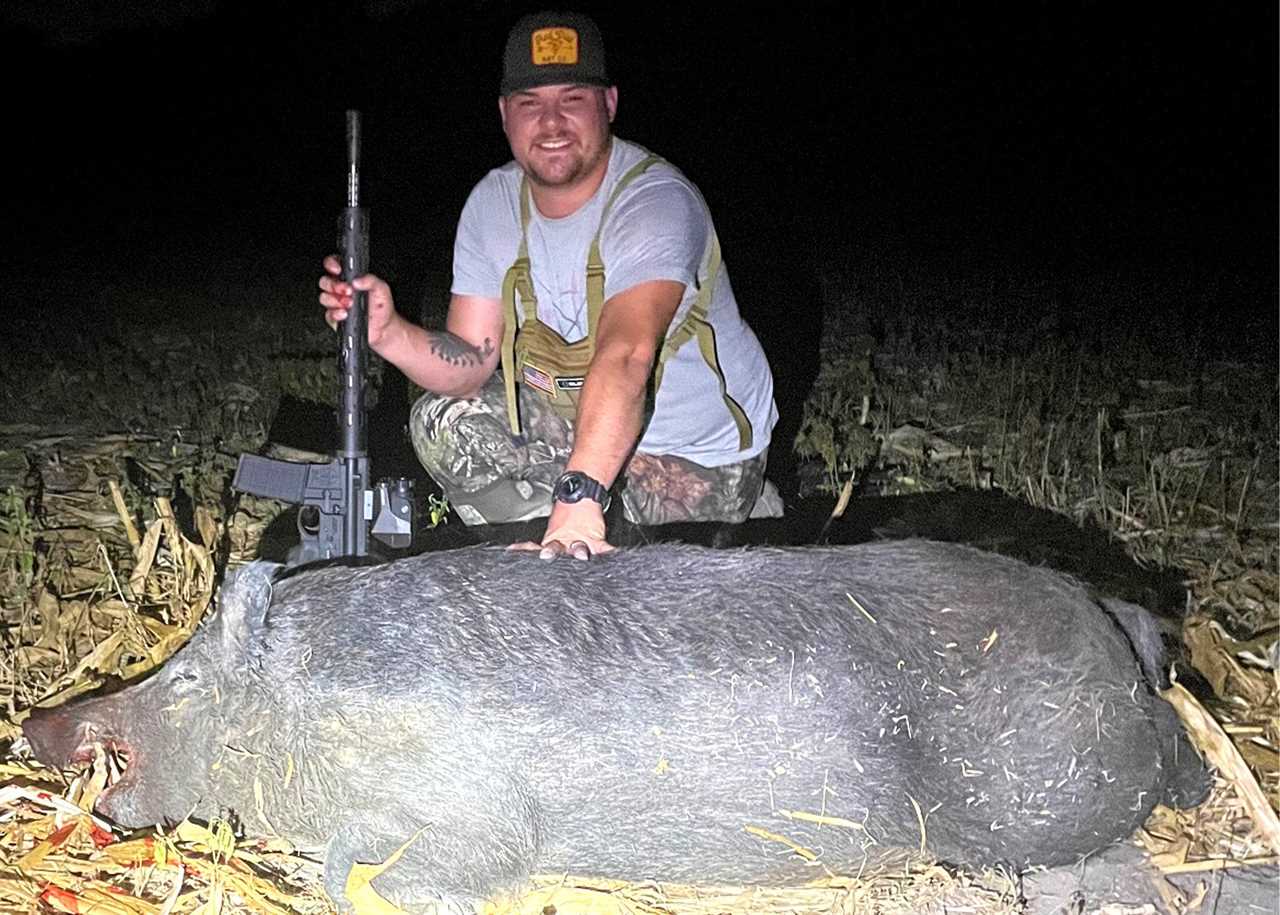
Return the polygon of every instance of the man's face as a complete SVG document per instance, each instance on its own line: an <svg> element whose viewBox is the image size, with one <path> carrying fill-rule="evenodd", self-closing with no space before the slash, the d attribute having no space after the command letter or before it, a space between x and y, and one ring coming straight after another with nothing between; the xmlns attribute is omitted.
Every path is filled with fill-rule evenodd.
<svg viewBox="0 0 1280 915"><path fill-rule="evenodd" d="M568 187L604 169L609 146L610 126L616 112L618 89L579 85L552 85L519 91L499 100L503 126L514 157L534 183L546 187Z"/></svg>

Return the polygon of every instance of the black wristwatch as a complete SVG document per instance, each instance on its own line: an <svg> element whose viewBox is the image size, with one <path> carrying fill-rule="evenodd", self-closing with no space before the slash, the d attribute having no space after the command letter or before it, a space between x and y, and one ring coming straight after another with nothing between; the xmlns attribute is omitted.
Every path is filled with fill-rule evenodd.
<svg viewBox="0 0 1280 915"><path fill-rule="evenodd" d="M555 483L552 494L554 501L574 504L585 498L593 500L600 504L603 511L607 511L612 500L606 487L588 475L579 471L568 471L560 476Z"/></svg>

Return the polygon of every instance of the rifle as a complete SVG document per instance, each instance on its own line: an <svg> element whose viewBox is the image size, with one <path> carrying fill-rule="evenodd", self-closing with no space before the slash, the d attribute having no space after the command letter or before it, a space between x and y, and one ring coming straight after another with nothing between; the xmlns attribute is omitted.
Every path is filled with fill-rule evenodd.
<svg viewBox="0 0 1280 915"><path fill-rule="evenodd" d="M328 463L301 463L245 454L240 456L232 487L237 491L299 505L298 527L301 542L290 550L287 563L291 566L322 559L368 556L368 535L395 549L411 544L413 521L413 481L403 478L379 480L373 489L365 488L371 476L367 447L365 398L367 358L367 292L356 290L346 318L338 326L338 346L340 390L338 416L339 449ZM340 243L343 281L349 282L368 272L368 213L359 203L360 112L346 111L347 178L346 205L341 218Z"/></svg>

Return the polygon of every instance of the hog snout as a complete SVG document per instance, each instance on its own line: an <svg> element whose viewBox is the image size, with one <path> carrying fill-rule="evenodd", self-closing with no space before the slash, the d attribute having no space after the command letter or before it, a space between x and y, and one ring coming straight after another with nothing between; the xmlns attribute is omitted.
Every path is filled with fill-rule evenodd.
<svg viewBox="0 0 1280 915"><path fill-rule="evenodd" d="M43 709L36 708L23 725L23 730L35 758L47 766L63 769L85 769L105 755L110 757L113 766L128 766L133 758L133 747L120 735L106 731L100 723L83 717L63 708Z"/></svg>
<svg viewBox="0 0 1280 915"><path fill-rule="evenodd" d="M93 745L98 738L94 725L80 717L69 715L65 708L35 708L21 727L30 745L35 758L47 766L58 768L69 768L84 760L86 753L91 754Z"/></svg>
<svg viewBox="0 0 1280 915"><path fill-rule="evenodd" d="M70 708L34 709L22 728L36 759L48 766L64 769L99 771L99 767L105 767L106 786L95 802L95 809L123 826L134 828L150 825L161 820L161 816L138 810L139 804L136 789L143 760L126 739L112 731L107 731L101 723L78 716L75 704Z"/></svg>

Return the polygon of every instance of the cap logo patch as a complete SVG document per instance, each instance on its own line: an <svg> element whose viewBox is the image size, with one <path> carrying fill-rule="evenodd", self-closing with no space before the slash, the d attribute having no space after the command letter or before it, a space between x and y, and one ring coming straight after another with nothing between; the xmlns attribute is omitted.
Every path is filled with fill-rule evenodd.
<svg viewBox="0 0 1280 915"><path fill-rule="evenodd" d="M533 31L531 38L532 60L533 65L575 65L579 62L578 34L575 29L564 27L548 27Z"/></svg>

